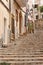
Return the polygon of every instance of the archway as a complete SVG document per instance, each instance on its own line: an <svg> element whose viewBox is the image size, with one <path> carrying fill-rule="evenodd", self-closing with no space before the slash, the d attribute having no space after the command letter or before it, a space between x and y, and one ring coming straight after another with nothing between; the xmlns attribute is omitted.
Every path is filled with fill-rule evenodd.
<svg viewBox="0 0 43 65"><path fill-rule="evenodd" d="M16 27L18 24L18 11L16 9Z"/></svg>
<svg viewBox="0 0 43 65"><path fill-rule="evenodd" d="M14 40L15 38L15 27L14 16L12 14L11 21L11 39Z"/></svg>
<svg viewBox="0 0 43 65"><path fill-rule="evenodd" d="M21 36L22 28L22 14L20 10L19 17L19 33Z"/></svg>

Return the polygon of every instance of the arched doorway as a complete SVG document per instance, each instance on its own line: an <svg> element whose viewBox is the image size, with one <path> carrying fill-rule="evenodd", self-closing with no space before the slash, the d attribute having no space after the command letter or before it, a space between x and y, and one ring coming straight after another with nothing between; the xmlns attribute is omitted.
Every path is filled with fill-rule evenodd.
<svg viewBox="0 0 43 65"><path fill-rule="evenodd" d="M16 27L18 23L18 11L16 9Z"/></svg>
<svg viewBox="0 0 43 65"><path fill-rule="evenodd" d="M19 33L21 36L22 28L22 14L20 10L19 17Z"/></svg>
<svg viewBox="0 0 43 65"><path fill-rule="evenodd" d="M14 16L12 14L11 21L11 39L14 40L15 38L15 27Z"/></svg>

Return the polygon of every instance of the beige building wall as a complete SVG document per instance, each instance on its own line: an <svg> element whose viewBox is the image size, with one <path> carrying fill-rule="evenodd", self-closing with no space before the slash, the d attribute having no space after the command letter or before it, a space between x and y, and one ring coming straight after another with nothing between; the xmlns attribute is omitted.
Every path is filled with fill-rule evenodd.
<svg viewBox="0 0 43 65"><path fill-rule="evenodd" d="M14 0L11 0L11 14L15 15L15 11Z"/></svg>
<svg viewBox="0 0 43 65"><path fill-rule="evenodd" d="M3 32L3 17L2 12L0 7L0 40Z"/></svg>
<svg viewBox="0 0 43 65"><path fill-rule="evenodd" d="M19 39L17 38L20 37L19 30L19 24L20 20L19 22L19 16L20 10L16 3L14 1L14 6L15 12L15 39ZM16 19L17 19L16 14L17 16L16 9L18 13L18 22Z"/></svg>
<svg viewBox="0 0 43 65"><path fill-rule="evenodd" d="M22 35L26 32L25 25L25 14L26 13L22 12ZM26 12L26 7L21 8Z"/></svg>
<svg viewBox="0 0 43 65"><path fill-rule="evenodd" d="M14 17L14 26L15 30L14 28L15 33L14 36L15 34L15 39L18 39L19 33L19 13L17 4L13 1L15 0L11 0L11 15L15 16ZM18 23L16 20L16 13L17 15L16 10L18 11Z"/></svg>
<svg viewBox="0 0 43 65"><path fill-rule="evenodd" d="M3 44L7 44L8 38L8 31L9 19L9 13L6 8L5 8L1 2L0 3L0 16L1 14L0 21L0 30L1 34L0 32L0 37L4 37L3 38L5 37L5 42L4 40L3 43ZM3 35L5 34L5 36Z"/></svg>
<svg viewBox="0 0 43 65"><path fill-rule="evenodd" d="M29 4L29 9L31 9L33 4L33 0L28 0L27 4Z"/></svg>
<svg viewBox="0 0 43 65"><path fill-rule="evenodd" d="M35 5L36 4L39 4L40 2L40 0L34 0Z"/></svg>
<svg viewBox="0 0 43 65"><path fill-rule="evenodd" d="M11 14L15 15L14 16L14 21L15 25L14 23L15 31L15 39L19 39L17 38L21 36L19 35L22 35L26 32L25 27L25 13L21 11L23 10L20 10L20 9L17 4L16 4L14 0L11 0ZM16 11L17 9L18 15L18 21L16 21L16 17L17 19L16 14L17 14ZM21 24L20 23L20 11L21 13L22 19L21 20ZM26 8L24 7L20 7L25 11L26 11ZM20 27L19 26L21 25L21 33L20 32Z"/></svg>
<svg viewBox="0 0 43 65"><path fill-rule="evenodd" d="M9 11L6 9L6 7L9 9L9 0L7 1L6 0L2 0L3 2L6 5L6 7L0 2L0 15L1 15L0 20L1 22L0 23L1 25L0 25L0 39L5 34L5 42L3 44L7 44L8 43L9 45L8 40L9 38L8 37L9 34L8 34L8 27L10 23L10 26L13 25L11 23L12 22L12 16L14 18L14 30L15 32L14 35L15 35L15 39L18 39L18 37L20 37L20 35L23 35L25 33L25 13L24 12L22 12L22 10L20 10L20 8L17 6L17 4L14 2L14 0L10 0L11 1L11 11L9 15ZM19 26L20 26L20 20L19 20L20 19L20 11L22 16L22 19L21 19L21 33L20 33L20 27ZM18 22L16 21L16 18L17 18L16 16L16 9L18 11ZM23 11L25 8L23 8ZM4 21L6 21L4 22ZM4 26L4 25L6 25ZM5 20L4 19L5 19ZM4 33L5 32L5 33Z"/></svg>
<svg viewBox="0 0 43 65"><path fill-rule="evenodd" d="M2 1L7 7L8 9L9 7L9 0L2 0Z"/></svg>
<svg viewBox="0 0 43 65"><path fill-rule="evenodd" d="M19 27L20 23L19 17L20 11L16 6L15 12L15 37L17 40L19 36L20 37ZM16 19L17 19L16 16L16 9L18 12L18 22Z"/></svg>
<svg viewBox="0 0 43 65"><path fill-rule="evenodd" d="M20 35L19 30L19 26L20 22L19 17L20 11L21 11L17 5L14 0L11 0L11 14L15 15L14 16L14 21L15 25L14 23L15 31L15 39L19 39L18 38ZM18 21L16 21L16 17L17 19L16 15L17 17L16 9L18 13ZM21 28L21 34L22 32L22 27ZM22 24L20 25L22 26Z"/></svg>

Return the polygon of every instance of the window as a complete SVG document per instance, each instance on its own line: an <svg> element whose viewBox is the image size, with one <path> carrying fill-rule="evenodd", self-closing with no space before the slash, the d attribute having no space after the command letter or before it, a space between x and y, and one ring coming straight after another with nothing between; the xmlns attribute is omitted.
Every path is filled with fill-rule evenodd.
<svg viewBox="0 0 43 65"><path fill-rule="evenodd" d="M37 8L38 6L39 5L35 5L34 8Z"/></svg>
<svg viewBox="0 0 43 65"><path fill-rule="evenodd" d="M36 15L36 19L38 19L38 15Z"/></svg>

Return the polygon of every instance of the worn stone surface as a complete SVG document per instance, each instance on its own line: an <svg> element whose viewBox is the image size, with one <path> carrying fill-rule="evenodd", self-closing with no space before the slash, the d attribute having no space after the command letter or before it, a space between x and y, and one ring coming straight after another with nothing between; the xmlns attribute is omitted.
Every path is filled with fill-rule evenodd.
<svg viewBox="0 0 43 65"><path fill-rule="evenodd" d="M14 59L14 58L24 58L24 59L22 59L23 60L23 62L25 61L26 62L26 61L29 61L30 63L27 62L27 63L17 63L13 65L43 65L43 30L35 30L35 33L29 33L23 36L22 36L18 39L14 41L12 41L12 43L10 43L10 45L7 48L0 48L0 55L4 55L4 56L2 56L0 58L4 59L3 58L13 58L13 59L10 59L11 61L17 61L17 60ZM24 56L21 57L19 55L24 55ZM17 57L14 57L14 55L17 55ZM20 59L18 59L18 61L22 61ZM13 56L11 56L9 57L9 55L13 55ZM36 61L41 61L41 62L36 62ZM28 58L28 59L25 59L25 58ZM6 57L5 55L7 55ZM31 58L33 58L32 60ZM31 63L30 61L32 61ZM32 54L32 57L31 57ZM33 57L33 56L35 56ZM35 61L33 62L33 61ZM25 55L26 55L26 56ZM37 56L37 57L36 57ZM30 58L30 59L29 59ZM42 58L42 59L41 59Z"/></svg>

